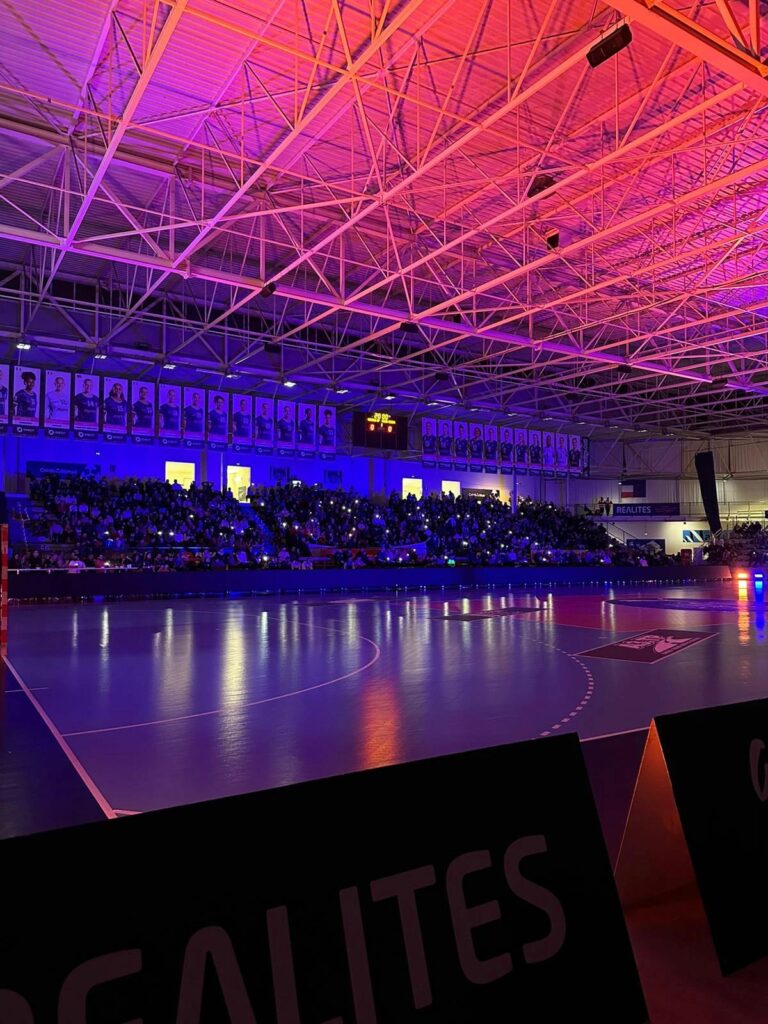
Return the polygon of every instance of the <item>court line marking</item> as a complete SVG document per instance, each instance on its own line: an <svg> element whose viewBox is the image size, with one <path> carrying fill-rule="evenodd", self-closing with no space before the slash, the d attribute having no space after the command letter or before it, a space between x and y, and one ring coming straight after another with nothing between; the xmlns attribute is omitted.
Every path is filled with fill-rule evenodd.
<svg viewBox="0 0 768 1024"><path fill-rule="evenodd" d="M649 731L650 725L649 726L639 727L631 729L589 737L580 738L581 743L586 743L599 740L603 740L641 733L646 733Z"/></svg>
<svg viewBox="0 0 768 1024"><path fill-rule="evenodd" d="M115 819L117 814L104 795L77 757L65 738L42 707L7 656L3 656L3 660L19 686L35 709L95 801L107 818Z"/></svg>
<svg viewBox="0 0 768 1024"><path fill-rule="evenodd" d="M25 691L19 688L1 691L0 693L7 695L17 693L24 693ZM34 692L44 690L48 690L48 687L28 687L29 691Z"/></svg>
<svg viewBox="0 0 768 1024"><path fill-rule="evenodd" d="M317 691L345 680L362 672L373 666L381 658L381 649L373 640L360 634L353 634L354 637L371 645L375 650L375 654L370 661L347 673L315 685L298 690L232 706L167 718L115 726L68 732L60 735L67 738L129 730L173 723L218 715L236 714L250 708L275 702ZM311 628L322 628L349 637L349 633L311 624Z"/></svg>

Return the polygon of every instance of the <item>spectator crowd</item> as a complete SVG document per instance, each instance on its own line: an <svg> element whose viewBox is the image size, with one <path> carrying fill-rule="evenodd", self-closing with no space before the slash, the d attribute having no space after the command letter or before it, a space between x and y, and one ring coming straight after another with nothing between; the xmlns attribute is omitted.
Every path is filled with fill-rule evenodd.
<svg viewBox="0 0 768 1024"><path fill-rule="evenodd" d="M516 510L496 495L431 495L418 499L394 494L384 503L348 491L301 485L249 488L247 504L238 502L229 491L218 491L209 483L188 487L158 480L108 479L92 475L72 479L47 476L30 482L32 517L25 525L26 544L14 550L10 568L138 568L159 570L291 567L308 568L318 564L350 567L414 565L533 565L650 564L667 558L627 548L611 538L602 525L549 503L521 500Z"/></svg>

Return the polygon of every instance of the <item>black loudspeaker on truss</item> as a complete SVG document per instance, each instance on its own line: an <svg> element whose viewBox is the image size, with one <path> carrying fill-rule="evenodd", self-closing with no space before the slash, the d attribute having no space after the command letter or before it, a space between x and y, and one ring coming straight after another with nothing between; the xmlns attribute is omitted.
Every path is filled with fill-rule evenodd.
<svg viewBox="0 0 768 1024"><path fill-rule="evenodd" d="M712 451L706 451L695 454L695 463L702 498L708 523L711 531L716 534L722 527L720 516L716 485L714 458Z"/></svg>

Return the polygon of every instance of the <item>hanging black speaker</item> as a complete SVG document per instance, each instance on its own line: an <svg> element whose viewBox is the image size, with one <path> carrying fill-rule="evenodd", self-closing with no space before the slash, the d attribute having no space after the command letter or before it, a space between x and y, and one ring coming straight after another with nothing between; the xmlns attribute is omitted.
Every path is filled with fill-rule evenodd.
<svg viewBox="0 0 768 1024"><path fill-rule="evenodd" d="M716 534L722 527L720 518L715 475L714 457L711 451L696 453L695 464L702 498L708 523L711 531Z"/></svg>

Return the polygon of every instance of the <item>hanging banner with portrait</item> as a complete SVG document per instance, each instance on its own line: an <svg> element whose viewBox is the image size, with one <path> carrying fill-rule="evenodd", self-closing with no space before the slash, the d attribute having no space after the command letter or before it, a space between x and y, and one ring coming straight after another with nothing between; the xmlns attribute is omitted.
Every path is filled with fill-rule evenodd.
<svg viewBox="0 0 768 1024"><path fill-rule="evenodd" d="M131 384L131 405L130 414L132 439L135 444L153 444L155 432L155 383L133 380Z"/></svg>
<svg viewBox="0 0 768 1024"><path fill-rule="evenodd" d="M318 412L318 448L321 459L331 459L336 455L337 441L336 407L331 406L320 406Z"/></svg>
<svg viewBox="0 0 768 1024"><path fill-rule="evenodd" d="M171 385L160 383L158 390L159 394L158 415L159 436L162 444L168 444L175 441L179 441L181 437L181 411L180 388L176 385Z"/></svg>
<svg viewBox="0 0 768 1024"><path fill-rule="evenodd" d="M13 429L15 434L36 434L40 423L41 370L21 365L14 367L13 388Z"/></svg>
<svg viewBox="0 0 768 1024"><path fill-rule="evenodd" d="M295 424L296 410L296 405L293 401L277 400L277 415L275 427L277 450L278 455L288 455L294 453L296 446L296 428Z"/></svg>
<svg viewBox="0 0 768 1024"><path fill-rule="evenodd" d="M251 396L240 394L232 394L231 399L232 445L234 450L239 452L250 451L253 437L253 401Z"/></svg>
<svg viewBox="0 0 768 1024"><path fill-rule="evenodd" d="M274 446L274 400L258 397L255 400L256 413L255 418L255 449L258 454L271 454Z"/></svg>
<svg viewBox="0 0 768 1024"><path fill-rule="evenodd" d="M74 413L74 424L75 436L79 439L96 439L99 425L99 418L101 387L101 378L93 374L75 373Z"/></svg>
<svg viewBox="0 0 768 1024"><path fill-rule="evenodd" d="M453 427L454 441L454 467L459 470L466 470L468 467L469 447L468 432L468 425L464 422L458 421L454 421Z"/></svg>
<svg viewBox="0 0 768 1024"><path fill-rule="evenodd" d="M206 421L206 394L205 389L197 387L183 387L183 421L184 447L190 449L202 448L205 437Z"/></svg>
<svg viewBox="0 0 768 1024"><path fill-rule="evenodd" d="M300 457L305 458L314 458L317 444L317 409L315 405L300 403L298 407L298 413L297 444Z"/></svg>
<svg viewBox="0 0 768 1024"><path fill-rule="evenodd" d="M45 392L43 422L45 436L53 438L67 438L71 426L72 406L71 396L72 376L70 372L50 369L45 371Z"/></svg>
<svg viewBox="0 0 768 1024"><path fill-rule="evenodd" d="M103 400L102 429L106 441L125 441L128 430L128 416L129 412L128 391L128 381L124 378L106 376L103 383Z"/></svg>
<svg viewBox="0 0 768 1024"><path fill-rule="evenodd" d="M438 437L438 466L442 469L452 469L453 445L452 423L448 420L436 420L436 430Z"/></svg>
<svg viewBox="0 0 768 1024"><path fill-rule="evenodd" d="M229 423L228 394L218 391L208 391L207 428L207 439L209 447L215 450L226 447L229 437Z"/></svg>
<svg viewBox="0 0 768 1024"><path fill-rule="evenodd" d="M425 467L433 469L436 465L437 444L436 425L436 421L432 418L423 418L421 421L421 440L422 462Z"/></svg>
<svg viewBox="0 0 768 1024"><path fill-rule="evenodd" d="M498 473L498 431L496 425L486 425L484 429L484 453L485 469L486 473Z"/></svg>

